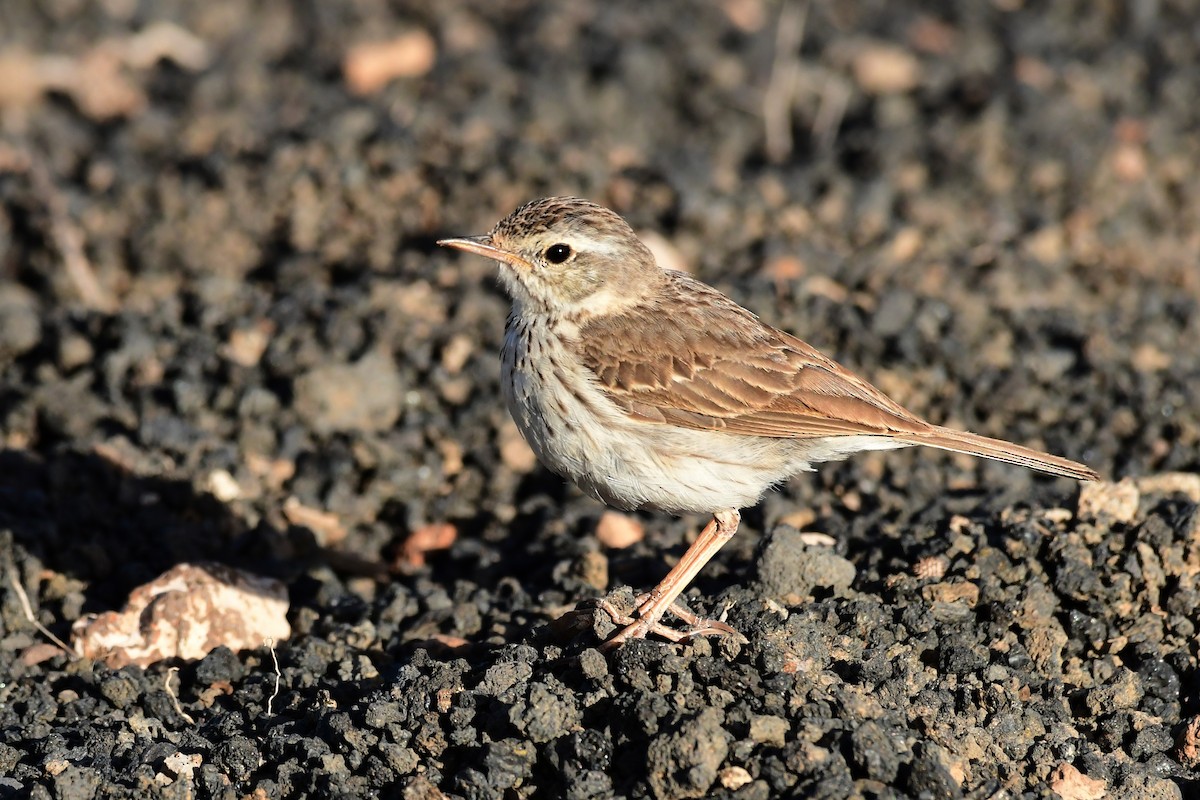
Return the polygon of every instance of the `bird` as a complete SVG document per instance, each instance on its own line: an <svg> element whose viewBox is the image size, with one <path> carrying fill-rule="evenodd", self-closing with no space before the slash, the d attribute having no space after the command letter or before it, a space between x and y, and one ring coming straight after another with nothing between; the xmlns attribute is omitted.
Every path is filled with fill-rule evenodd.
<svg viewBox="0 0 1200 800"><path fill-rule="evenodd" d="M711 515L711 520L660 583L637 600L636 617L602 605L622 628L603 645L609 650L653 633L678 641L698 635L737 633L722 621L696 618L676 603L679 595L739 528L740 510L756 505L768 490L815 465L861 452L921 445L1000 461L1082 481L1100 480L1098 473L1083 464L1009 442L932 424L899 405L874 386L795 336L771 326L721 292L683 272L663 268L623 218L604 206L577 197L557 196L528 201L495 224L488 234L440 239L437 244L498 261L500 280L512 301L501 350L501 390L510 415L542 464L599 500L618 509ZM692 626L681 632L660 622L669 610Z"/></svg>

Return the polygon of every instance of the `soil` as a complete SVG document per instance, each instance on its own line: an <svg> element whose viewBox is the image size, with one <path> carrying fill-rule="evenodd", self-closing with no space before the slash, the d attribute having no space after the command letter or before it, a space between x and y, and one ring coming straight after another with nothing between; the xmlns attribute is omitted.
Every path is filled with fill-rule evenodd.
<svg viewBox="0 0 1200 800"><path fill-rule="evenodd" d="M1180 798L1200 795L1200 169L1200 43L1192 4L672 2L244 2L4 0L0 27L0 797L747 798ZM636 641L609 655L596 648L613 627L594 601L655 583L706 521L647 514L613 523L625 536L596 538L604 508L536 465L498 400L498 352L508 305L487 262L436 248L437 237L483 232L520 202L554 192L586 196L622 212L659 253L844 362L922 416L1081 459L1117 482L1090 487L930 451L865 455L796 479L744 514L742 530L684 596L699 614L725 615L749 640ZM120 608L131 591L179 563L208 561L281 580L288 588L292 637L268 647L118 669L63 653L26 614L63 639L82 615Z"/></svg>

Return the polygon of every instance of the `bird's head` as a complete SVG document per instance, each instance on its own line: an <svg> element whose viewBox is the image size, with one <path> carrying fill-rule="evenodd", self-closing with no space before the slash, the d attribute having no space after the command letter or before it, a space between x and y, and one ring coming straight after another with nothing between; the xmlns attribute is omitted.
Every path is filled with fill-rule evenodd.
<svg viewBox="0 0 1200 800"><path fill-rule="evenodd" d="M578 317L611 312L643 300L666 280L649 249L639 240L627 223L617 214L592 202L572 197L550 197L526 203L497 223L490 233L480 236L444 239L439 244L482 255L500 262L502 279L514 301L528 311Z"/></svg>

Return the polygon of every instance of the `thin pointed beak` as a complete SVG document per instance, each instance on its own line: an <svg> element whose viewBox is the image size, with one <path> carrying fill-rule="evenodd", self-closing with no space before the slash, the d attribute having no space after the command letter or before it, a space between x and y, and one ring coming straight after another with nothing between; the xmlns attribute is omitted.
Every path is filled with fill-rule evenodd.
<svg viewBox="0 0 1200 800"><path fill-rule="evenodd" d="M452 248L479 255L508 264L516 268L523 268L528 269L533 266L521 256L494 246L490 235L450 238L437 241L438 245Z"/></svg>

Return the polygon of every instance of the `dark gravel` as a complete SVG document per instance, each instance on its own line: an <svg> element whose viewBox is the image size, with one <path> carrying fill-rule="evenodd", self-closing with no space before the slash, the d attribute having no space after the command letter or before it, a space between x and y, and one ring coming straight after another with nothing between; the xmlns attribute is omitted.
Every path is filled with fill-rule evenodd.
<svg viewBox="0 0 1200 800"><path fill-rule="evenodd" d="M0 19L0 797L776 798L1194 797L1200 792L1200 267L1200 29L1190 4L848 3L785 6L754 0L696 3L243 2L4 0ZM645 515L646 539L619 551L593 538L601 507L533 464L498 401L497 357L507 305L487 263L436 249L438 236L481 232L521 201L561 191L616 207L664 253L760 313L851 365L921 415L1069 455L1129 483L1081 498L1076 484L926 451L867 455L797 480L745 515L742 531L685 596L695 610L727 617L750 641L636 642L609 656L594 649L611 624L587 604L613 587L653 585L704 520ZM14 585L23 585L38 621L63 638L82 614L119 607L130 591L176 563L215 560L288 582L294 637L269 648L123 670L67 657L32 627ZM342 64L358 45L400 37L410 74L356 94ZM411 537L443 523L458 533L451 546L415 557Z"/></svg>

